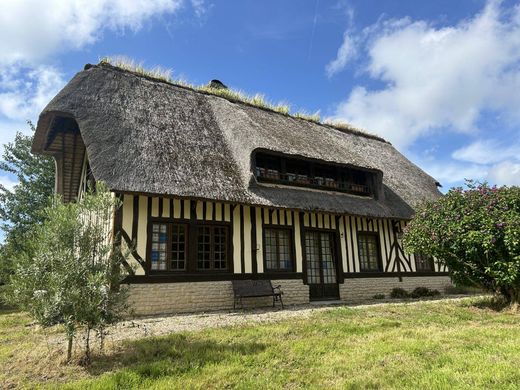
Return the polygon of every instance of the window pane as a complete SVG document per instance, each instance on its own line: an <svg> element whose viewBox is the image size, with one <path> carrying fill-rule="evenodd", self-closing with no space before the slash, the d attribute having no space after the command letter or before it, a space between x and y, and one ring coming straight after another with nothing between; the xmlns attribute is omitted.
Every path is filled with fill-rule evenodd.
<svg viewBox="0 0 520 390"><path fill-rule="evenodd" d="M307 264L308 283L313 284L320 284L320 270L319 247L319 234L315 232L305 232L305 245Z"/></svg>
<svg viewBox="0 0 520 390"><path fill-rule="evenodd" d="M277 242L276 231L273 229L265 229L265 248L266 268L271 270L275 270L278 268L277 263Z"/></svg>
<svg viewBox="0 0 520 390"><path fill-rule="evenodd" d="M358 233L358 245L359 251L360 265L361 271L379 271L379 256L377 242L377 236L369 234Z"/></svg>
<svg viewBox="0 0 520 390"><path fill-rule="evenodd" d="M320 233L321 247L322 262L323 276L323 283L327 284L335 283L337 279L336 278L336 272L333 257L333 249L331 245L331 236L327 233Z"/></svg>
<svg viewBox="0 0 520 390"><path fill-rule="evenodd" d="M198 226L197 243L197 268L200 270L224 270L228 268L227 258L228 246L228 228L224 226Z"/></svg>
<svg viewBox="0 0 520 390"><path fill-rule="evenodd" d="M223 270L227 268L227 228L218 226L213 228L214 240L214 246L213 265L215 269L219 270Z"/></svg>
<svg viewBox="0 0 520 390"><path fill-rule="evenodd" d="M151 270L166 270L167 268L166 242L167 242L167 224L152 224L151 259Z"/></svg>
<svg viewBox="0 0 520 390"><path fill-rule="evenodd" d="M281 228L267 228L264 230L265 248L265 253L266 269L275 271L280 270L289 271L293 269L292 248L292 244L290 230Z"/></svg>
<svg viewBox="0 0 520 390"><path fill-rule="evenodd" d="M171 250L170 268L175 271L184 270L186 269L185 256L185 245L186 225L172 225Z"/></svg>
<svg viewBox="0 0 520 390"><path fill-rule="evenodd" d="M197 237L197 249L198 247L197 265L198 269L203 270L210 269L210 257L211 255L210 250L211 240L211 236L210 227L201 226L197 228L198 232Z"/></svg>

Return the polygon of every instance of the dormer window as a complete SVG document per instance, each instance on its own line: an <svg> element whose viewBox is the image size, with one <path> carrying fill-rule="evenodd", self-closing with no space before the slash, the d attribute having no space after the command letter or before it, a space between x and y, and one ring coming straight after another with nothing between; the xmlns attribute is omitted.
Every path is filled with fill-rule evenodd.
<svg viewBox="0 0 520 390"><path fill-rule="evenodd" d="M370 196L374 195L375 173L369 170L336 164L329 163L290 156L276 154L262 151L255 153L254 161L254 170L257 182L271 183L343 192L366 196Z"/></svg>

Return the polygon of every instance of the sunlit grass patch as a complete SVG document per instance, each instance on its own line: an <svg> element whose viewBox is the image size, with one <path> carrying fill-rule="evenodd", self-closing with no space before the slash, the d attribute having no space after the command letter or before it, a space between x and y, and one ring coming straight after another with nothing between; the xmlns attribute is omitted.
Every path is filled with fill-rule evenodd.
<svg viewBox="0 0 520 390"><path fill-rule="evenodd" d="M517 363L520 352L520 315L507 310L497 311L482 304L486 298L472 298L459 301L438 301L384 304L358 308L340 307L317 313L309 318L296 318L269 324L225 327L122 342L110 345L104 354L97 354L88 370L77 366L64 367L56 363L57 356L50 354L47 358L47 379L42 373L42 366L36 361L39 355L27 351L47 348L38 331L26 326L30 319L19 313L0 314L0 365L14 355L27 353L26 369L4 373L2 379L32 387L37 384L55 387L101 389L132 388L286 388L391 388L415 389L419 388L514 389L520 381ZM29 375L32 368L37 375Z"/></svg>

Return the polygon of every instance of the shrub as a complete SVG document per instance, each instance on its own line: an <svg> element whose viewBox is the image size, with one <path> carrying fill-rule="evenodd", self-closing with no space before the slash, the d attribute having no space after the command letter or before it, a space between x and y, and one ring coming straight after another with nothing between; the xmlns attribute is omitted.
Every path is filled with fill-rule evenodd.
<svg viewBox="0 0 520 390"><path fill-rule="evenodd" d="M390 296L392 298L408 298L409 296L409 294L405 289L397 287L397 288L392 289Z"/></svg>
<svg viewBox="0 0 520 390"><path fill-rule="evenodd" d="M445 196L435 201L429 202L418 208L415 217L407 227L403 240L407 252L420 252L434 257L447 266L454 283L478 287L502 295L510 304L518 304L520 300L520 187L490 187L486 184L479 184L468 180L466 189L460 188L451 189Z"/></svg>
<svg viewBox="0 0 520 390"><path fill-rule="evenodd" d="M90 332L95 329L102 338L105 326L118 320L126 309L126 291L118 286L124 276L121 271L124 258L118 246L113 244L110 222L114 211L120 206L120 202L102 185L98 184L95 194L87 193L81 202L64 204L60 199L55 200L54 204L45 210L46 218L43 224L35 228L31 242L33 247L29 253L21 257L7 287L8 302L27 312L43 327L59 324L64 326L68 341L67 360L71 358L73 341L80 329L85 329L85 364L90 362Z"/></svg>
<svg viewBox="0 0 520 390"><path fill-rule="evenodd" d="M373 299L385 299L385 294L375 294L373 297Z"/></svg>
<svg viewBox="0 0 520 390"><path fill-rule="evenodd" d="M427 297L431 297L440 295L440 292L437 290L432 290L426 287L416 287L410 294L410 296L414 298Z"/></svg>

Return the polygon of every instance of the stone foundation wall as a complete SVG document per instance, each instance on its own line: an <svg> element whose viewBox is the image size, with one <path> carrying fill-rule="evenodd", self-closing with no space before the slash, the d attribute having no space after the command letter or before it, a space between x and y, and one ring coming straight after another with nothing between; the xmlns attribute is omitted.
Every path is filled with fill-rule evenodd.
<svg viewBox="0 0 520 390"><path fill-rule="evenodd" d="M133 284L129 286L129 301L133 314L139 316L176 313L233 309L233 293L231 281L216 281L214 282L165 283ZM309 288L300 280L272 280L273 286L281 285L281 289L284 293L283 300L286 305L304 304L309 302ZM272 298L247 298L243 299L244 308L268 306L272 305Z"/></svg>
<svg viewBox="0 0 520 390"><path fill-rule="evenodd" d="M404 277L401 283L398 277L357 278L346 278L344 283L340 285L340 296L342 301L353 302L360 301L371 298L377 294L384 294L388 297L393 288L400 287L410 292L417 287L425 287L438 290L439 292L444 293L445 287L452 284L449 276L419 276L415 277Z"/></svg>
<svg viewBox="0 0 520 390"><path fill-rule="evenodd" d="M230 281L216 281L212 282L162 283L133 284L129 285L130 293L129 301L134 315L140 316L190 312L198 312L220 310L228 310L233 308L233 296L232 285ZM384 294L388 297L393 288L399 287L411 292L415 287L426 287L439 290L442 294L446 286L451 284L450 278L446 276L419 276L415 277L404 277L402 282L396 277L358 278L347 278L344 283L339 285L341 300L348 302L357 302L371 298L377 294ZM272 280L273 286L280 285L284 293L283 300L285 305L293 305L309 303L309 287L300 280ZM272 298L243 298L244 308L272 306Z"/></svg>

